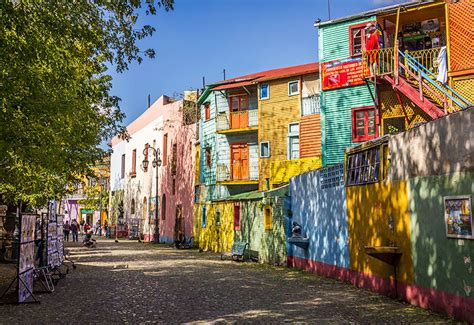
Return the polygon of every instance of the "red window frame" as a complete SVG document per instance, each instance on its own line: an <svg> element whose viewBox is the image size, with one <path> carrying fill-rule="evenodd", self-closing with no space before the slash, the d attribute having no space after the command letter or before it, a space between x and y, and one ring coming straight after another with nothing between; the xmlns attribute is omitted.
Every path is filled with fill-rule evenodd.
<svg viewBox="0 0 474 325"><path fill-rule="evenodd" d="M204 105L205 115L205 119L206 121L210 119L210 103L205 103Z"/></svg>
<svg viewBox="0 0 474 325"><path fill-rule="evenodd" d="M234 230L238 231L241 230L240 219L241 213L240 208L241 210L240 202L236 202L235 204L234 202Z"/></svg>
<svg viewBox="0 0 474 325"><path fill-rule="evenodd" d="M366 106L352 109L352 142L361 142L373 139L378 137L378 121L375 106ZM362 111L365 113L363 118L364 122L364 135L357 135L357 113ZM369 135L368 130L369 123L369 119L368 112L373 110L374 114L373 118L374 120L375 134Z"/></svg>
<svg viewBox="0 0 474 325"><path fill-rule="evenodd" d="M239 94L237 94L229 95L228 101L229 111L232 112L244 111L249 109L249 97L247 94L243 93ZM237 98L237 109L235 110L233 110L232 101L233 98ZM242 106L242 99L245 99L246 104L244 108Z"/></svg>
<svg viewBox="0 0 474 325"><path fill-rule="evenodd" d="M353 38L353 30L358 29L362 30L361 31L361 50L362 52L365 48L365 29L366 25L370 22L365 22L366 23L362 23L349 26L349 46L350 56L355 56L362 55L362 53L355 53L354 55L353 46L354 45ZM371 23L375 24L375 22L371 22Z"/></svg>

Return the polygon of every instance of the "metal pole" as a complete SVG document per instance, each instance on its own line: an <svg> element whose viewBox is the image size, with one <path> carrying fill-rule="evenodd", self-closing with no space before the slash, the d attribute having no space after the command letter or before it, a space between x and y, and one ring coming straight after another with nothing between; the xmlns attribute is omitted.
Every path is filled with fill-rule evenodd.
<svg viewBox="0 0 474 325"><path fill-rule="evenodd" d="M155 208L155 243L158 244L159 242L159 228L158 209L158 198L159 200L158 192L159 184L158 186L159 176L159 167L160 166L156 165L156 182L155 187L156 185ZM157 163L159 158L158 156L158 152L155 147L154 149L155 155L155 160Z"/></svg>
<svg viewBox="0 0 474 325"><path fill-rule="evenodd" d="M101 220L102 214L102 177L100 173L99 175L99 179L100 193L99 197L100 203L99 201L100 206L99 211L99 236L101 236L101 228L102 224Z"/></svg>

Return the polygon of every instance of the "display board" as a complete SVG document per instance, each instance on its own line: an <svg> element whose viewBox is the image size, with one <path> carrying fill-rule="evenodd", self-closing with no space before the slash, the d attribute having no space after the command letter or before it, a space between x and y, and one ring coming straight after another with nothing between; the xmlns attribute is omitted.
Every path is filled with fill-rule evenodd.
<svg viewBox="0 0 474 325"><path fill-rule="evenodd" d="M59 261L57 241L58 233L57 227L57 223L55 219L51 219L49 220L48 221L48 226L47 249L47 265L54 268L55 267L59 265L60 265Z"/></svg>
<svg viewBox="0 0 474 325"><path fill-rule="evenodd" d="M64 261L64 234L63 230L64 222L64 215L57 215L56 221L57 227L57 234L56 239L57 251L58 261L59 265L63 263Z"/></svg>
<svg viewBox="0 0 474 325"><path fill-rule="evenodd" d="M34 214L22 214L20 217L20 230L19 247L18 270L18 285L17 289L18 297L18 303L22 303L32 296L33 288L34 253L35 251L34 237L36 221L37 216Z"/></svg>

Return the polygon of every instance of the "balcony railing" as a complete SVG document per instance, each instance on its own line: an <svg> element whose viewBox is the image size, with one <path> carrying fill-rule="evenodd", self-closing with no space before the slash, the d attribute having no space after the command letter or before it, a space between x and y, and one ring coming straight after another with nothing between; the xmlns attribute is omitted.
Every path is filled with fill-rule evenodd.
<svg viewBox="0 0 474 325"><path fill-rule="evenodd" d="M217 126L217 131L220 131L236 129L243 129L252 128L258 126L258 110L243 110L245 111L231 112L222 112L218 113L216 120Z"/></svg>
<svg viewBox="0 0 474 325"><path fill-rule="evenodd" d="M235 181L258 181L258 165L251 164L245 171L242 167L237 161L233 167L239 169L232 171L230 164L223 163L217 164L217 171L216 176L218 182Z"/></svg>
<svg viewBox="0 0 474 325"><path fill-rule="evenodd" d="M311 96L302 98L301 104L302 112L302 116L312 115L315 114L319 114L320 112L320 99L319 95L315 95Z"/></svg>

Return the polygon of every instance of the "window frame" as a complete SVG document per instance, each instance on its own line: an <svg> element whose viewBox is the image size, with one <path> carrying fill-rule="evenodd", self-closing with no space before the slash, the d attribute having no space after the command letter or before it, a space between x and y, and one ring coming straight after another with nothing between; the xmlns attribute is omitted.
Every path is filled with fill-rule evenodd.
<svg viewBox="0 0 474 325"><path fill-rule="evenodd" d="M378 125L377 111L375 106L364 106L362 107L353 108L351 113L352 115L352 142L362 142L374 139L379 136ZM357 117L356 119L357 112L361 112L359 111L364 111L364 135L362 136L357 135ZM374 115L373 117L374 121L375 135L368 135L369 120L368 111L374 110Z"/></svg>
<svg viewBox="0 0 474 325"><path fill-rule="evenodd" d="M207 224L207 220L206 211L207 209L205 205L203 205L202 208L201 222L201 226L202 228L206 228Z"/></svg>
<svg viewBox="0 0 474 325"><path fill-rule="evenodd" d="M384 172L383 165L384 167L383 156L383 145L378 145L373 147L353 153L347 156L346 165L346 186L359 186L381 182L384 178ZM372 164L368 161L373 158Z"/></svg>
<svg viewBox="0 0 474 325"><path fill-rule="evenodd" d="M270 147L270 141L266 140L265 141L261 141L259 145L259 154L260 158L270 158L271 154ZM268 146L268 155L265 155L265 157L262 153L262 146L263 144L267 144Z"/></svg>
<svg viewBox="0 0 474 325"><path fill-rule="evenodd" d="M204 104L204 109L205 115L204 113L205 118L205 122L206 121L210 120L210 104L211 103L207 102L205 103Z"/></svg>
<svg viewBox="0 0 474 325"><path fill-rule="evenodd" d="M288 124L287 143L287 156L288 160L292 160L299 159L300 157L300 149L299 147L298 154L298 158L292 158L292 151L291 146L292 148L291 139L294 138L298 138L298 143L300 139L300 123L298 122L293 122ZM292 124L293 125L298 125L298 132L290 132Z"/></svg>
<svg viewBox="0 0 474 325"><path fill-rule="evenodd" d="M205 147L205 154L204 156L205 160L205 164L206 168L212 168L212 148L210 146L206 146L208 147Z"/></svg>
<svg viewBox="0 0 474 325"><path fill-rule="evenodd" d="M132 151L132 164L130 174L131 177L136 177L136 167L137 155L137 151L138 150L134 149Z"/></svg>
<svg viewBox="0 0 474 325"><path fill-rule="evenodd" d="M293 80L288 82L288 96L295 96L300 94L300 80ZM296 83L298 87L298 88L297 92L293 93L290 92L290 85Z"/></svg>
<svg viewBox="0 0 474 325"><path fill-rule="evenodd" d="M264 230L267 231L271 231L273 228L273 215L272 206L269 204L268 204L264 206ZM268 210L270 212L267 214Z"/></svg>
<svg viewBox="0 0 474 325"><path fill-rule="evenodd" d="M126 171L125 173L126 168L125 170L126 160L126 155L124 154L122 154L121 161L121 179L124 179L125 177L125 176Z"/></svg>
<svg viewBox="0 0 474 325"><path fill-rule="evenodd" d="M266 100L270 98L270 85L267 83L261 83L263 84L259 84L259 99L262 100ZM267 96L265 97L262 96L262 87L265 86L266 86L267 90Z"/></svg>
<svg viewBox="0 0 474 325"><path fill-rule="evenodd" d="M165 133L163 136L163 166L165 166L167 165L168 157L168 133Z"/></svg>
<svg viewBox="0 0 474 325"><path fill-rule="evenodd" d="M365 28L368 23L372 23L374 24L376 23L372 21L368 21L366 22L352 25L348 27L349 31L349 52L350 56L361 56L362 52L365 48ZM354 44L352 35L353 35L352 31L356 29L360 29L361 31L361 53L358 53L354 54L353 47Z"/></svg>
<svg viewBox="0 0 474 325"><path fill-rule="evenodd" d="M240 202L235 202L234 205L234 230L236 231L240 231L241 229L241 207Z"/></svg>
<svg viewBox="0 0 474 325"><path fill-rule="evenodd" d="M230 113L235 112L248 111L250 108L249 95L246 93L236 93L238 94L234 94L228 95L228 108ZM238 99L237 101L238 105L237 106L237 110L235 111L232 110L232 100L233 98L237 98ZM246 109L242 109L241 102L242 104L242 98L246 98Z"/></svg>

